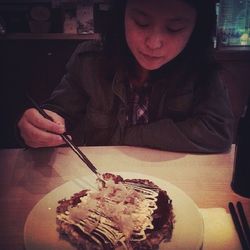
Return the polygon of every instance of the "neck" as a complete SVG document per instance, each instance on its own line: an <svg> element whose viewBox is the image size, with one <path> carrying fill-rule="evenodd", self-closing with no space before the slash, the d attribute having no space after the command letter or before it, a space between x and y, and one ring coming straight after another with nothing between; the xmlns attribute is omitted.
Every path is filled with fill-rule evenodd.
<svg viewBox="0 0 250 250"><path fill-rule="evenodd" d="M149 71L143 68L139 65L137 65L136 73L135 76L132 77L131 82L134 86L138 88L142 87L147 80L149 76Z"/></svg>

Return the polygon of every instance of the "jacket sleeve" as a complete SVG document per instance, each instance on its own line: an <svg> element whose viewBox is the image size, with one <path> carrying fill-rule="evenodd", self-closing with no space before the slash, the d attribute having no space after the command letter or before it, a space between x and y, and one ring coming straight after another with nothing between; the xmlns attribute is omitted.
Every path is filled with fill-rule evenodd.
<svg viewBox="0 0 250 250"><path fill-rule="evenodd" d="M77 47L66 66L67 73L63 77L59 85L55 89L52 93L49 99L44 103L43 108L45 108L55 112L65 118L66 123L67 131L71 133L74 139L74 134L78 134L77 133L76 129L82 128L81 124L84 122L82 118L84 116L89 97L88 93L85 87L88 81L89 71L88 67L90 68L88 61L91 57L92 52L98 51L98 46L91 42L84 42ZM82 144L84 139L75 138L75 141L80 144Z"/></svg>
<svg viewBox="0 0 250 250"><path fill-rule="evenodd" d="M129 127L125 130L124 137L124 144L129 145L150 147L173 151L204 153L217 153L225 151L230 148L233 138L233 124L234 120L228 95L227 90L220 80L217 78L211 82L207 88L203 90L203 94L199 96L192 109L191 115L184 120L175 122L173 119L167 118L159 120L155 122L144 125Z"/></svg>

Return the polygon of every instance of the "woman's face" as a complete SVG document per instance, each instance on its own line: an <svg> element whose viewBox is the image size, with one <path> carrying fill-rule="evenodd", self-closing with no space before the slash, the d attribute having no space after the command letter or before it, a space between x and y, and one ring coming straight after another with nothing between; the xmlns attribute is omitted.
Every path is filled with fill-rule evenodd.
<svg viewBox="0 0 250 250"><path fill-rule="evenodd" d="M196 10L183 1L179 0L128 0L125 13L125 33L127 44L138 63L143 69L150 70L154 70L159 68L173 59L183 50L189 39L195 26L196 18Z"/></svg>

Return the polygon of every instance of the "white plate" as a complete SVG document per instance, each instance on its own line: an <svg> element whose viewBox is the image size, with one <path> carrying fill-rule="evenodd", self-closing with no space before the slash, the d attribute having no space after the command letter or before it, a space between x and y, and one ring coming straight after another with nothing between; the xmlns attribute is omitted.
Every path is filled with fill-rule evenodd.
<svg viewBox="0 0 250 250"><path fill-rule="evenodd" d="M68 198L75 193L87 188L95 188L95 175L90 175L82 178L73 180L66 183L53 190L37 203L30 213L26 221L24 231L24 238L26 250L72 250L76 249L65 240L60 238L59 234L56 230L56 208L58 205L57 201L64 198ZM174 229L171 242L161 243L160 248L162 250L197 250L201 249L203 238L203 219L195 203L180 189L166 181L150 176L129 172L115 172L125 178L135 178L151 180L162 189L167 191L168 194L172 200L174 215L175 213L175 220Z"/></svg>

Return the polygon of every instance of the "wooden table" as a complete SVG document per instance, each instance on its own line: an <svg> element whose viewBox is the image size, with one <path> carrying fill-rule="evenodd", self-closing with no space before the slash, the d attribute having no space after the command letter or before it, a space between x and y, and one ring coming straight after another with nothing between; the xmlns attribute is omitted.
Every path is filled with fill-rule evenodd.
<svg viewBox="0 0 250 250"><path fill-rule="evenodd" d="M234 154L234 146L229 153L204 155L200 154L191 154L168 152L143 148L120 146L118 147L82 147L81 149L94 164L103 172L121 171L141 173L154 176L170 182L186 192L200 208L208 208L219 207L226 208L229 201L235 202L239 200L243 203L248 218L250 218L250 199L239 196L232 192L230 185L232 175ZM52 190L62 184L77 177L91 174L90 170L84 166L77 156L67 147L59 148L37 149L22 150L24 149L4 149L0 150L0 165L1 169L0 184L0 229L0 249L5 250L13 250L24 249L23 238L23 230L26 219L33 206L43 197Z"/></svg>

